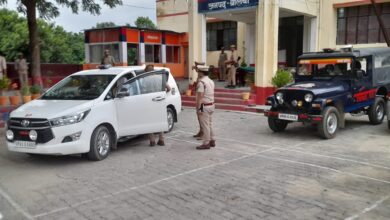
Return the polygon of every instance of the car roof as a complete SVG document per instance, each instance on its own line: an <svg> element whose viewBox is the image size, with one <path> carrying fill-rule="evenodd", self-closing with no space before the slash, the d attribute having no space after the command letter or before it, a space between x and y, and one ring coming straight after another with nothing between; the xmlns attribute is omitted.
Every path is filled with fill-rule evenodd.
<svg viewBox="0 0 390 220"><path fill-rule="evenodd" d="M300 56L299 55L299 59L323 58L329 58L350 57L360 57L367 56L371 55L376 56L383 54L389 54L390 56L390 48L361 48L357 49L354 49L353 52L343 52L339 51L329 52L320 52L306 53Z"/></svg>
<svg viewBox="0 0 390 220"><path fill-rule="evenodd" d="M142 71L145 69L145 66L125 66L123 67L112 67L105 69L97 69L85 70L71 74L74 75L121 75L133 71L137 72ZM160 67L155 67L155 70L167 70L168 72L168 68Z"/></svg>

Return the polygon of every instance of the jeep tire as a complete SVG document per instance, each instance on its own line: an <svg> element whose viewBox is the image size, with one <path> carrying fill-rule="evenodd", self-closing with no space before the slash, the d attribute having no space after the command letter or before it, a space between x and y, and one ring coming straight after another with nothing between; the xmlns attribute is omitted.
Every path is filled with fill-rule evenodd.
<svg viewBox="0 0 390 220"><path fill-rule="evenodd" d="M324 109L322 114L323 118L318 127L318 131L321 137L325 139L331 139L335 137L339 127L340 123L340 115L337 109L338 108L336 108L332 106L329 106Z"/></svg>
<svg viewBox="0 0 390 220"><path fill-rule="evenodd" d="M280 132L285 130L288 124L288 122L283 120L279 120L279 119L272 117L268 117L268 122L270 129L274 131L275 132Z"/></svg>
<svg viewBox="0 0 390 220"><path fill-rule="evenodd" d="M88 159L98 161L102 160L106 158L110 152L113 143L114 143L112 139L113 139L108 128L106 126L102 125L98 127L97 127L92 134L90 142L90 151L87 153Z"/></svg>
<svg viewBox="0 0 390 220"><path fill-rule="evenodd" d="M385 110L385 102L382 97L376 97L374 102L370 107L368 111L368 115L370 123L374 125L377 125L382 123L384 119L386 113Z"/></svg>

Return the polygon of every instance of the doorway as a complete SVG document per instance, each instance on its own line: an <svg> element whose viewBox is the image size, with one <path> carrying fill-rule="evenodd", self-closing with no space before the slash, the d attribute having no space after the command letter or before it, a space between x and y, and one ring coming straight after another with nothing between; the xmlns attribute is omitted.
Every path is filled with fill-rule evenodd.
<svg viewBox="0 0 390 220"><path fill-rule="evenodd" d="M128 66L138 65L139 60L138 57L138 44L134 44L128 43L127 46L127 60Z"/></svg>

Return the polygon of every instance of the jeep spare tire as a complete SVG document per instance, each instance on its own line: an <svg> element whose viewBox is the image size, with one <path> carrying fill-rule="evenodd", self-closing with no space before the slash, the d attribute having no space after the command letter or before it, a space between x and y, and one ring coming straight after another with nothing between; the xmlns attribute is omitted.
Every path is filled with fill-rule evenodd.
<svg viewBox="0 0 390 220"><path fill-rule="evenodd" d="M321 137L325 139L331 139L335 137L339 127L340 123L340 115L337 109L338 108L336 108L332 106L329 106L324 109L322 114L323 118L318 127L318 131Z"/></svg>
<svg viewBox="0 0 390 220"><path fill-rule="evenodd" d="M377 125L382 123L384 119L385 115L385 101L380 97L376 97L374 102L370 107L368 113L370 123L374 125Z"/></svg>

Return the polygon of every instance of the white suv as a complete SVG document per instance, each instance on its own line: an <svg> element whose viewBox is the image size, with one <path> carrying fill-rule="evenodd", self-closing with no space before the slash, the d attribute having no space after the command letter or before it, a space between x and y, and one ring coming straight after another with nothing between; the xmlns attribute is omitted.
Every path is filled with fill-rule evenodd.
<svg viewBox="0 0 390 220"><path fill-rule="evenodd" d="M93 160L101 160L107 157L111 149L115 147L119 139L134 135L144 134L171 130L181 110L181 96L175 81L168 68L155 68L155 71L145 73L140 65L136 67L119 67L82 71L71 75L61 81L44 93L41 98L21 106L12 112L8 121L6 133L7 145L10 151L38 154L65 155L72 154L83 154ZM166 81L171 86L171 92L165 92Z"/></svg>

